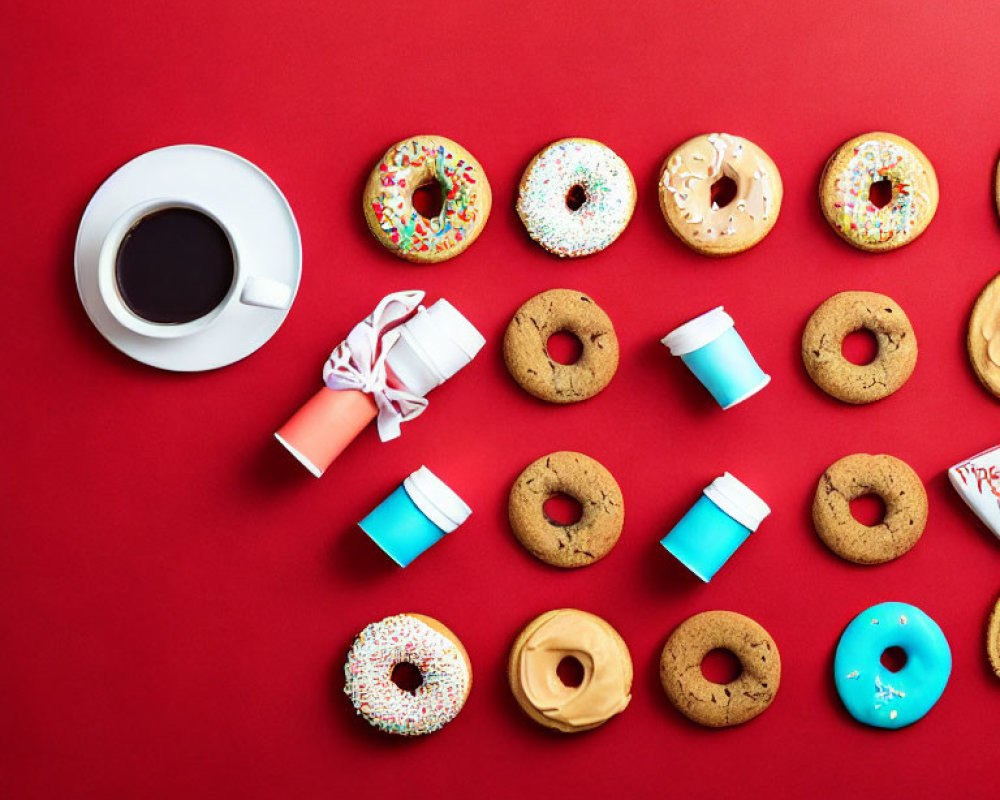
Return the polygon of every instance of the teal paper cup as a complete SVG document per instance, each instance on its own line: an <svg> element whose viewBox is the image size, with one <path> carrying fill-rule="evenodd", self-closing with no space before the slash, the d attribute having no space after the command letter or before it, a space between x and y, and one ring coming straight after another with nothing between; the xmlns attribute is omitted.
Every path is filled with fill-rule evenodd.
<svg viewBox="0 0 1000 800"><path fill-rule="evenodd" d="M679 357L709 391L723 409L728 409L757 393L769 383L771 377L763 372L735 329L732 317L720 306L695 318L675 329L660 341L670 349L672 355Z"/></svg>
<svg viewBox="0 0 1000 800"><path fill-rule="evenodd" d="M771 511L768 505L756 494L727 471L704 489L701 497L661 541L662 546L703 581L708 582Z"/></svg>
<svg viewBox="0 0 1000 800"><path fill-rule="evenodd" d="M401 567L406 567L418 556L462 524L472 512L460 497L426 467L423 466L412 474L358 524L360 528Z"/></svg>

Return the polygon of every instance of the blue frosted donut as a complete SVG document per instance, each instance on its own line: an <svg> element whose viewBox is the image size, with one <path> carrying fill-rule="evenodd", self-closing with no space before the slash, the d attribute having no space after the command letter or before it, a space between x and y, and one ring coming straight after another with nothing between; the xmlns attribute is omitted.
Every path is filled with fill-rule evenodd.
<svg viewBox="0 0 1000 800"><path fill-rule="evenodd" d="M895 729L910 725L924 716L939 699L949 679L952 663L950 647L940 627L921 610L910 604L895 602L886 602L870 607L855 618L845 629L837 648L834 667L836 688L849 713L859 721L872 726ZM894 673L880 663L883 652L890 647L900 647L906 653L906 664Z"/></svg>

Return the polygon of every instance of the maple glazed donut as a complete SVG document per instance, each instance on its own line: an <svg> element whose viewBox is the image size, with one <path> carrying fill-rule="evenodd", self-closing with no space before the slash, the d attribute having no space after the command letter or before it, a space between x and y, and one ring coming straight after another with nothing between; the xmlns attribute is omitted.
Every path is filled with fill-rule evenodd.
<svg viewBox="0 0 1000 800"><path fill-rule="evenodd" d="M535 155L522 175L517 203L517 211L529 235L549 252L562 257L585 256L602 250L615 241L629 223L636 203L636 189L633 177L626 163L612 150L600 142L583 138L570 138L554 142Z"/></svg>
<svg viewBox="0 0 1000 800"><path fill-rule="evenodd" d="M370 230L379 243L398 256L412 262L431 263L446 260L459 255L478 237L486 223L491 207L491 190L484 171L477 160L460 145L442 136L420 135L401 141L391 147L372 171L364 192L363 203L365 216ZM432 218L423 217L413 206L413 195L419 188L438 183L442 196L442 210Z"/></svg>
<svg viewBox="0 0 1000 800"><path fill-rule="evenodd" d="M782 181L777 166L761 148L744 138L723 133L713 133L695 137L676 148L664 161L659 180L659 200L662 213L673 233L696 252L711 256L731 255L753 247L769 233L779 215L783 193Z"/></svg>
<svg viewBox="0 0 1000 800"><path fill-rule="evenodd" d="M874 132L855 137L842 145L828 160L821 178L819 192L821 208L828 223L840 237L856 248L875 252L896 249L916 239L928 226L937 208L939 192L935 171L929 160L915 145L902 137L886 132Z"/></svg>
<svg viewBox="0 0 1000 800"><path fill-rule="evenodd" d="M389 733L408 736L427 734L438 730L457 716L463 707L471 688L472 672L468 655L460 640L446 626L434 619L420 614L398 614L368 625L355 639L345 665L345 691L358 713L376 728ZM420 672L421 684L412 691L401 688L392 679L393 669L402 662L413 666Z"/></svg>

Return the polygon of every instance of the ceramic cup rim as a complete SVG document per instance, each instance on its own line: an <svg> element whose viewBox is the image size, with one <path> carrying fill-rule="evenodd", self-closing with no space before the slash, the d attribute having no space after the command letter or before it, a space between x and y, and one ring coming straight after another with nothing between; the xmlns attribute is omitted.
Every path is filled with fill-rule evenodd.
<svg viewBox="0 0 1000 800"><path fill-rule="evenodd" d="M181 197L158 197L140 202L128 208L112 223L102 242L98 258L98 288L103 304L116 320L126 328L138 334L152 338L177 338L199 332L214 323L235 297L241 274L239 252L230 229L217 215L200 203ZM217 224L228 240L233 258L233 278L227 293L211 311L193 320L181 323L165 323L150 321L138 315L129 308L121 294L116 277L116 265L118 252L122 242L129 231L145 217L172 208L187 209L201 213Z"/></svg>

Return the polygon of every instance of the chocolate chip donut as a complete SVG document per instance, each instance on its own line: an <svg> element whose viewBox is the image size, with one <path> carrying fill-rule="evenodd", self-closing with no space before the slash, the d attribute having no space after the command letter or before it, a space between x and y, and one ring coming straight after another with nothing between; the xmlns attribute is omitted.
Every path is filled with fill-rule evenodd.
<svg viewBox="0 0 1000 800"><path fill-rule="evenodd" d="M835 553L846 560L860 564L878 564L890 561L904 554L916 544L925 529L928 512L928 500L923 484L912 468L900 459L885 454L873 455L860 453L843 457L825 470L818 483L812 509L814 527L821 540ZM850 502L858 497L874 494L885 504L885 516L878 525L867 526L859 522L851 515Z"/></svg>
<svg viewBox="0 0 1000 800"><path fill-rule="evenodd" d="M670 635L663 648L660 660L660 677L663 688L674 707L694 722L709 727L727 727L747 722L765 711L773 701L780 685L781 663L777 646L766 630L754 620L734 612L717 610L699 613L682 622ZM743 672L728 684L719 684L708 680L702 673L701 664L706 655L714 649L728 649L740 662Z"/></svg>
<svg viewBox="0 0 1000 800"><path fill-rule="evenodd" d="M801 346L803 363L811 379L827 394L850 404L867 404L888 396L900 388L912 374L917 358L917 342L912 326L902 308L892 299L879 293L862 291L849 291L836 294L826 300L813 312L804 329ZM846 335L864 328L874 335L878 345L877 355L870 364L854 365L843 356L842 345Z"/></svg>
<svg viewBox="0 0 1000 800"><path fill-rule="evenodd" d="M608 385L617 370L619 355L618 341L610 318L590 297L582 292L564 289L553 289L534 296L520 307L506 329L503 347L504 357L508 371L521 387L534 396L548 402L563 404L578 402L596 395ZM547 350L548 340L553 334L564 331L574 335L582 344L582 353L574 364L561 364L552 359Z"/></svg>
<svg viewBox="0 0 1000 800"><path fill-rule="evenodd" d="M615 545L621 533L624 519L624 504L620 488L611 473L597 461L578 452L558 451L537 459L518 476L510 490L508 508L510 525L515 536L532 555L551 565L567 568L586 566L604 557ZM567 494L580 504L583 513L577 522L565 525L549 520L542 507L548 499L559 493Z"/></svg>

